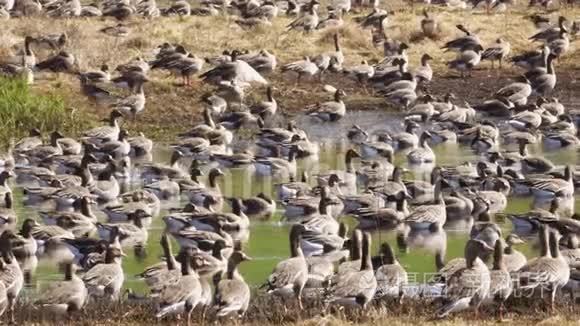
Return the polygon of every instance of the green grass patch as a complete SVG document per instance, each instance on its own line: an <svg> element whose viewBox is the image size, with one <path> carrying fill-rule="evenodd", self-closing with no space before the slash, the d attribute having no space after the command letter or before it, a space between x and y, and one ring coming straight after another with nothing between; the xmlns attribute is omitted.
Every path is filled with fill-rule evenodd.
<svg viewBox="0 0 580 326"><path fill-rule="evenodd" d="M11 139L18 139L23 136L32 128L38 128L43 131L47 132L58 130L66 134L75 134L87 124L79 113L67 108L64 101L60 96L51 94L38 94L22 79L13 79L0 77L0 144L4 145L9 144Z"/></svg>

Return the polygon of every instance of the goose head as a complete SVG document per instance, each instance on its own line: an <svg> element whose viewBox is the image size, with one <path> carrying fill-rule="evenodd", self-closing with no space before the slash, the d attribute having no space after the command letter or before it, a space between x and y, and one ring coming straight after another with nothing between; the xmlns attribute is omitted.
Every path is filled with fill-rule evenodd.
<svg viewBox="0 0 580 326"><path fill-rule="evenodd" d="M504 243L501 239L497 239L495 243L493 257L493 270L504 270L505 266L503 257L504 253Z"/></svg>
<svg viewBox="0 0 580 326"><path fill-rule="evenodd" d="M41 131L37 128L33 128L29 130L29 137L41 137L42 135Z"/></svg>
<svg viewBox="0 0 580 326"><path fill-rule="evenodd" d="M64 137L60 132L56 131L55 131L51 133L50 137L52 146L56 146L58 140L64 138Z"/></svg>
<svg viewBox="0 0 580 326"><path fill-rule="evenodd" d="M433 60L433 56L432 58L429 54L426 53L422 55L421 60L422 65L425 66L428 62L429 61Z"/></svg>
<svg viewBox="0 0 580 326"><path fill-rule="evenodd" d="M506 237L506 241L505 239L507 245L510 246L521 244L524 244L525 242L524 240L520 238L517 234L513 233L511 233Z"/></svg>
<svg viewBox="0 0 580 326"><path fill-rule="evenodd" d="M38 222L30 218L27 218L23 223L20 231L23 237L28 238L31 234L33 229L34 229L39 226Z"/></svg>

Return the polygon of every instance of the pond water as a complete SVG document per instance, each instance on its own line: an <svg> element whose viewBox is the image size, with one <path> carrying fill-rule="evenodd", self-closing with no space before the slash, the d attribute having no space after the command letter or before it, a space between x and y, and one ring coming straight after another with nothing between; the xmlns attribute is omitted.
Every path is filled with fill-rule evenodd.
<svg viewBox="0 0 580 326"><path fill-rule="evenodd" d="M305 117L298 118L298 125L307 132L311 141L319 142L320 150L318 160L299 161L300 169L307 169L311 175L330 169L344 169L344 153L349 147L348 142L345 138L346 132L354 123L371 132L379 130L402 130L402 118L393 114L370 112L352 112L336 124L318 124ZM254 260L241 265L241 273L254 288L263 283L277 262L289 256L288 225L280 222L281 208L278 204L278 213L269 221L252 220L249 239L244 245L244 249ZM408 272L416 273L420 282L426 273L435 271L433 252L437 247L446 248L446 260L463 255L463 249L469 230L446 230L446 232L418 236L415 240L428 242L427 248L418 248L412 247L406 253L398 252L399 259ZM161 254L159 241L164 225L161 217L172 207L183 207L183 202L165 202L159 217L155 217L150 229L148 245L146 249L147 255L144 259L137 259L132 250L125 250L128 256L122 261L126 277L125 286L142 293L146 291L144 283L136 279L134 275L141 272L144 268L159 261ZM257 177L247 170L229 169L222 180L220 186L224 195L247 197L262 192L272 194L272 186L277 180ZM477 159L476 155L466 147L459 145L434 145L438 165L452 166ZM36 273L26 292L30 296L45 282L61 277L53 263L49 261L41 259ZM544 155L558 165L576 163L579 154L574 150L566 150L543 152L540 146L530 148L531 152ZM15 189L17 208L20 222L29 216L40 220L35 208L22 206L22 190L16 185ZM532 204L532 198L510 197L506 212L527 212ZM387 241L396 249L395 231L373 232L373 254L381 242ZM169 161L170 147L159 145L154 154L154 161ZM529 256L535 254L533 240L517 248ZM511 230L511 222L500 222L506 236ZM398 154L395 159L398 164L405 166L407 161L404 155ZM356 221L348 216L341 219L348 222L351 231L356 225ZM134 180L132 187L139 187L139 182ZM103 220L105 215L99 215Z"/></svg>

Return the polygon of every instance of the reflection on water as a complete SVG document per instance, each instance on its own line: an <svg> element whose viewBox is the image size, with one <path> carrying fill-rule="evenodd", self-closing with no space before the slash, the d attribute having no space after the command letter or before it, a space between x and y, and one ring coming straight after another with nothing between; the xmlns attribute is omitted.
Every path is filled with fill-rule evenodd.
<svg viewBox="0 0 580 326"><path fill-rule="evenodd" d="M344 137L348 129L355 123L370 133L382 130L402 130L401 119L390 114L382 113L359 112L351 113L338 123L330 125L314 124L306 117L299 118L298 125L307 131L312 141L318 142L320 149L318 160L312 159L299 161L299 170L307 170L311 176L332 169L344 169L344 153L349 146ZM412 232L406 235L406 242L398 239L395 231L379 231L373 233L373 247L375 253L381 242L387 241L398 250L399 259L406 269L421 280L423 274L435 271L434 253L443 253L446 260L462 255L465 242L468 236L470 225L455 225L437 233L425 232ZM249 240L244 245L245 250L254 260L241 266L241 271L248 282L255 286L261 284L267 277L277 262L289 255L288 226L279 222L280 216L279 211L270 221L252 221ZM124 259L123 266L126 276L125 286L140 291L145 289L144 283L135 279L134 275L142 271L144 267L160 261L161 253L159 243L161 233L164 226L161 218L171 207L183 207L184 203L174 202L165 202L159 217L154 218L149 231L149 238L145 257L138 259L132 251L127 252L128 257ZM260 193L272 194L274 181L269 178L255 177L250 170L232 169L226 171L226 177L220 180L221 189L225 196L237 196L246 197ZM458 145L438 145L433 148L437 155L437 165L454 166L476 159L476 155L466 148ZM33 285L27 293L33 293L40 283L61 277L50 262L41 259L37 272L33 277ZM558 165L577 161L577 151L564 150L542 153L542 149L537 146L529 149L533 153L540 153ZM506 212L520 213L528 211L532 204L531 198L509 197ZM18 187L15 192L18 213L20 222L28 217L39 218L35 208L22 206L22 192ZM155 161L168 161L171 150L167 147L158 146L154 154ZM534 255L530 243L517 248L527 255ZM506 236L511 231L511 222L499 221ZM397 164L406 166L405 154L399 154L394 158ZM413 171L416 178L428 177L428 171ZM347 216L342 218L352 228L356 226L355 220ZM134 180L130 187L135 188L140 186L139 180ZM96 210L100 220L105 220L104 215Z"/></svg>

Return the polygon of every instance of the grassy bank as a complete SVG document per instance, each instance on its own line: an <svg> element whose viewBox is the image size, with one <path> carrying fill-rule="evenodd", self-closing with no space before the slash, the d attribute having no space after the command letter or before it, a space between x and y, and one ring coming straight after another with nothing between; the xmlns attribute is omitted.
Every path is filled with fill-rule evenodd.
<svg viewBox="0 0 580 326"><path fill-rule="evenodd" d="M68 135L74 135L88 125L84 118L87 114L68 107L61 96L47 92L35 92L30 89L25 80L19 79L9 79L0 77L0 144L9 144L11 139L18 139L26 134L29 129L36 128L49 132L57 130Z"/></svg>

